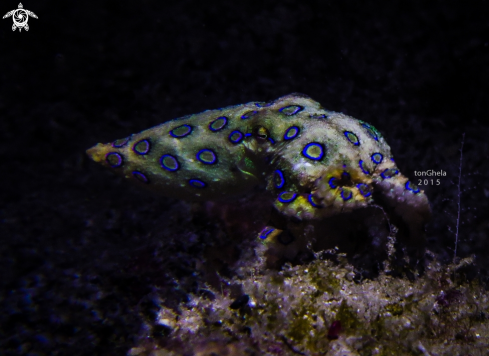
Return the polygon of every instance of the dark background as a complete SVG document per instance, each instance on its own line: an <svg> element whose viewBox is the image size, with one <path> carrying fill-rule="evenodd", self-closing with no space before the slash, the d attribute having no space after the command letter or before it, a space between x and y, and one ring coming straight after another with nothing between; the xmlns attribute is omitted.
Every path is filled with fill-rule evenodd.
<svg viewBox="0 0 489 356"><path fill-rule="evenodd" d="M1 275L0 348L4 354L122 355L143 336L160 337L166 330L142 328L152 322L160 302L174 306L200 287L190 260L200 253L201 241L212 241L212 227L188 218L188 204L144 193L89 161L83 152L97 142L109 142L179 116L251 101L268 101L293 92L305 93L331 110L340 111L377 126L390 145L401 172L413 179L415 170L446 170L440 186L424 187L433 206L434 218L428 229L428 248L446 263L453 258L457 209L457 186L462 133L465 133L458 256L476 255L476 277L486 280L489 222L487 217L489 138L489 5L487 1L456 2L452 1L180 1L165 2L157 1L37 1L23 1L24 8L33 11L40 19L29 19L30 31L11 31L12 18L0 20L0 269ZM17 7L16 1L1 1L1 15Z"/></svg>

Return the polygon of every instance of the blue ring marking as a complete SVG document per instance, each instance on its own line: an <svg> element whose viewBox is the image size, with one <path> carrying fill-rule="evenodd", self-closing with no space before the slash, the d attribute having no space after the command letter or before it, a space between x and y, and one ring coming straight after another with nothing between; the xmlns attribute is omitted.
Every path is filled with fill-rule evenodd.
<svg viewBox="0 0 489 356"><path fill-rule="evenodd" d="M307 144L302 151L302 153L305 157L310 159L313 160L320 161L324 156L324 148L322 144L316 142L312 142L308 144ZM312 146L317 147L320 149L320 155L317 157L310 156L307 152L310 147L314 147Z"/></svg>
<svg viewBox="0 0 489 356"><path fill-rule="evenodd" d="M380 153L378 152L371 155L371 160L376 164L380 164L383 160L383 155Z"/></svg>
<svg viewBox="0 0 489 356"><path fill-rule="evenodd" d="M190 179L188 182L190 186L200 189L204 188L208 185L203 181L198 179Z"/></svg>
<svg viewBox="0 0 489 356"><path fill-rule="evenodd" d="M234 144L239 144L244 138L244 134L237 130L233 131L232 131L228 137L229 141ZM238 135L238 138L234 138L233 140L233 136L236 136L234 135Z"/></svg>
<svg viewBox="0 0 489 356"><path fill-rule="evenodd" d="M133 171L132 173L134 177L135 178L141 182L147 184L149 183L149 180L142 172L138 171Z"/></svg>
<svg viewBox="0 0 489 356"><path fill-rule="evenodd" d="M248 119L258 113L258 111L249 111L245 113L241 116L241 119L245 120Z"/></svg>
<svg viewBox="0 0 489 356"><path fill-rule="evenodd" d="M313 200L313 194L309 194L307 199L310 204L314 207L317 208L322 208L322 206L318 204L316 204Z"/></svg>
<svg viewBox="0 0 489 356"><path fill-rule="evenodd" d="M368 185L364 183L360 183L356 185L358 186L357 187L360 192L364 197L368 197L372 195L372 192L370 190Z"/></svg>
<svg viewBox="0 0 489 356"><path fill-rule="evenodd" d="M224 116L221 116L212 121L208 126L211 131L216 132L221 130L224 129L228 122L228 118ZM224 122L220 126L216 128L213 128L213 125L219 120Z"/></svg>
<svg viewBox="0 0 489 356"><path fill-rule="evenodd" d="M116 148L120 148L124 146L129 142L130 138L131 137L126 137L126 138L115 140L112 144L113 147Z"/></svg>
<svg viewBox="0 0 489 356"><path fill-rule="evenodd" d="M295 126L290 126L286 131L283 138L287 141L287 140L291 140L295 138L299 135L300 131L299 127ZM290 132L293 131L292 133Z"/></svg>
<svg viewBox="0 0 489 356"><path fill-rule="evenodd" d="M283 203L289 203L295 200L297 196L297 194L292 192L284 192L279 195L278 200ZM291 195L291 197L289 198L283 198L284 195Z"/></svg>
<svg viewBox="0 0 489 356"><path fill-rule="evenodd" d="M364 122L362 122L361 125L362 126L365 128L369 135L377 141L379 141L379 140L378 136L376 132L371 125L368 124Z"/></svg>
<svg viewBox="0 0 489 356"><path fill-rule="evenodd" d="M258 108L272 106L273 104L273 102L268 103L264 102L258 102L254 104L256 105L254 106L260 107Z"/></svg>
<svg viewBox="0 0 489 356"><path fill-rule="evenodd" d="M280 112L288 116L291 116L296 114L304 109L304 107L297 105L290 105L279 109L279 113ZM291 110L293 111L290 111Z"/></svg>
<svg viewBox="0 0 489 356"><path fill-rule="evenodd" d="M351 176L347 171L343 171L341 175L342 179L347 180L351 180Z"/></svg>
<svg viewBox="0 0 489 356"><path fill-rule="evenodd" d="M145 155L149 153L151 146L149 139L144 139L135 143L132 148L134 152L140 155ZM144 149L140 149L136 147L139 145L141 144L146 144L146 146Z"/></svg>
<svg viewBox="0 0 489 356"><path fill-rule="evenodd" d="M247 133L243 136L247 137L251 137L252 135L252 133Z"/></svg>
<svg viewBox="0 0 489 356"><path fill-rule="evenodd" d="M349 194L346 198L344 194L345 190L344 188L341 188L341 196L344 201L347 201L351 199L353 194L352 191L348 190Z"/></svg>
<svg viewBox="0 0 489 356"><path fill-rule="evenodd" d="M344 134L346 138L347 138L349 142L356 146L358 146L360 145L360 141L358 137L352 132L348 131L344 131Z"/></svg>
<svg viewBox="0 0 489 356"><path fill-rule="evenodd" d="M309 117L309 118L314 119L327 119L328 117L328 115L324 114L311 114Z"/></svg>
<svg viewBox="0 0 489 356"><path fill-rule="evenodd" d="M123 165L123 158L121 154L115 152L111 152L106 155L106 162L113 168L117 168ZM112 157L113 157L117 158L117 162L111 162Z"/></svg>
<svg viewBox="0 0 489 356"><path fill-rule="evenodd" d="M416 185L409 181L407 181L405 185L405 188L415 194L420 192L420 189Z"/></svg>
<svg viewBox="0 0 489 356"><path fill-rule="evenodd" d="M381 174L381 177L384 179L392 178L395 175L399 173L400 172L396 169L392 168L387 168L389 169L385 169Z"/></svg>
<svg viewBox="0 0 489 356"><path fill-rule="evenodd" d="M272 145L276 143L275 142L271 137L268 137L268 139Z"/></svg>
<svg viewBox="0 0 489 356"><path fill-rule="evenodd" d="M161 156L160 161L161 166L165 169L172 172L177 171L180 167L180 165L176 157L173 156L169 154L164 154L166 155ZM164 162L167 158L173 161L175 168L173 168L165 164Z"/></svg>
<svg viewBox="0 0 489 356"><path fill-rule="evenodd" d="M359 161L359 166L364 174L369 175L370 175L370 173L364 166L364 161L362 160Z"/></svg>
<svg viewBox="0 0 489 356"><path fill-rule="evenodd" d="M169 131L169 133L172 137L177 138L182 138L188 136L192 131L192 126L185 124L180 126L179 126ZM180 129L184 127L187 128L187 131L181 134L175 134L174 131Z"/></svg>
<svg viewBox="0 0 489 356"><path fill-rule="evenodd" d="M269 229L265 229L265 231L262 231L260 235L260 238L264 240L265 239L274 231L276 230L273 228L267 228Z"/></svg>
<svg viewBox="0 0 489 356"><path fill-rule="evenodd" d="M274 173L274 177L275 187L278 189L280 189L284 187L285 183L285 181L283 173L281 170L277 169ZM281 179L279 184L277 184L277 178Z"/></svg>
<svg viewBox="0 0 489 356"><path fill-rule="evenodd" d="M333 182L338 179L335 177L331 177L328 181L328 183L331 189L336 189L338 186Z"/></svg>
<svg viewBox="0 0 489 356"><path fill-rule="evenodd" d="M196 154L196 158L202 163L207 164L209 165L214 164L217 162L217 156L214 151L213 151L209 149L202 149ZM207 161L201 158L201 154L211 153L210 154L212 155L212 159L211 161Z"/></svg>

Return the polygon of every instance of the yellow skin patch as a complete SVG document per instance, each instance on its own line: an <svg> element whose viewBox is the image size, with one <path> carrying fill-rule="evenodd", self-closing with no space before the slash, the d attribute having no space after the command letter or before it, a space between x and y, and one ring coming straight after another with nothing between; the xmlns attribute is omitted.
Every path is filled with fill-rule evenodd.
<svg viewBox="0 0 489 356"><path fill-rule="evenodd" d="M290 94L269 103L252 102L245 104L207 111L173 120L111 143L99 144L87 150L87 154L95 161L134 182L168 196L188 200L213 200L245 192L262 182L267 182L267 189L277 197L274 205L280 214L302 220L321 219L382 202L393 209L412 229L419 229L429 217L431 211L426 195L399 172L392 158L390 148L381 135L373 126L343 114L326 110L317 102L302 94Z"/></svg>

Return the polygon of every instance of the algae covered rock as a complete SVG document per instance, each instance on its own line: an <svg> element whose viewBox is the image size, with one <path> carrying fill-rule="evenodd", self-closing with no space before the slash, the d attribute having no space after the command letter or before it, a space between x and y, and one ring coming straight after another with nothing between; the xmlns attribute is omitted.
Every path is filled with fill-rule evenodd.
<svg viewBox="0 0 489 356"><path fill-rule="evenodd" d="M213 291L214 299L194 295L188 303L180 305L177 310L162 308L157 321L172 329L166 339L150 346L143 354L150 354L156 350L186 355L400 355L485 355L489 341L489 322L486 316L489 311L489 295L477 282L464 280L459 268L473 262L469 259L463 260L457 265L443 266L436 261L429 264L424 273L413 278L395 277L383 273L371 280L358 280L353 267L345 262L337 264L329 261L318 259L308 264L296 266L286 265L281 271L267 270L259 272L253 269L227 282L234 288Z"/></svg>

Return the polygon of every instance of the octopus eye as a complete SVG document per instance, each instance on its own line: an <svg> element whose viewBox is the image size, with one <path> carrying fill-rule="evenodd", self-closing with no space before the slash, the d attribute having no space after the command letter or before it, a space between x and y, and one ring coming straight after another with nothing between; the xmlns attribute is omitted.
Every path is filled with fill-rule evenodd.
<svg viewBox="0 0 489 356"><path fill-rule="evenodd" d="M265 141L270 137L270 133L269 132L265 127L261 126L258 126L253 129L253 136L257 138L257 139L261 141Z"/></svg>

